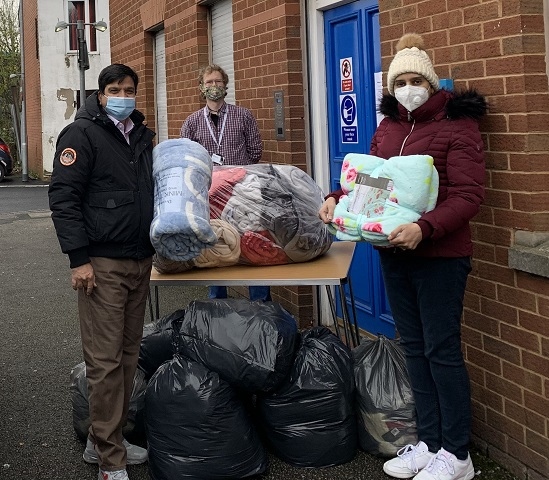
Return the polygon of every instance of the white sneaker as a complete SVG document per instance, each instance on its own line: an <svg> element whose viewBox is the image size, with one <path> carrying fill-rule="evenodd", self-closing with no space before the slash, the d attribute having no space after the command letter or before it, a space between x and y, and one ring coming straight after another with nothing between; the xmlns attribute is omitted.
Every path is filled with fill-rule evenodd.
<svg viewBox="0 0 549 480"><path fill-rule="evenodd" d="M123 439L123 444L126 448L127 454L127 458L126 463L129 465L134 465L143 463L147 461L148 457L147 450L141 447L131 444L125 439ZM95 450L94 445L88 437L86 447L83 454L83 458L85 462L95 464L99 463L99 459L96 451Z"/></svg>
<svg viewBox="0 0 549 480"><path fill-rule="evenodd" d="M421 470L426 467L429 462L436 454L429 452L427 445L422 440L416 445L407 445L399 450L396 457L385 462L383 466L383 470L386 474L395 478L399 478L404 479L413 477Z"/></svg>
<svg viewBox="0 0 549 480"><path fill-rule="evenodd" d="M128 474L127 473L125 469L121 470L113 471L104 471L100 469L99 468L98 480L129 480Z"/></svg>
<svg viewBox="0 0 549 480"><path fill-rule="evenodd" d="M427 466L419 473L414 478L414 480L470 480L474 478L475 474L473 465L469 454L466 460L458 460L456 456L441 448L437 454L432 458Z"/></svg>

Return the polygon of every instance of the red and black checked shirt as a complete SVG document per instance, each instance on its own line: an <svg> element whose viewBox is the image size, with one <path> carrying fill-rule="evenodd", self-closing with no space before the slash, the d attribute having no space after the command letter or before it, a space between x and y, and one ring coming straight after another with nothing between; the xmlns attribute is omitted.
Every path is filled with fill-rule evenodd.
<svg viewBox="0 0 549 480"><path fill-rule="evenodd" d="M210 155L217 154L223 157L225 165L245 165L258 163L262 154L262 143L257 123L251 112L246 108L225 103L219 111L219 119L216 126L208 114L204 117L204 111L208 112L207 106L189 116L185 121L181 129L180 136L197 142L204 146ZM219 147L213 138L208 127L208 122L217 141L221 132L225 116L227 117L224 132Z"/></svg>

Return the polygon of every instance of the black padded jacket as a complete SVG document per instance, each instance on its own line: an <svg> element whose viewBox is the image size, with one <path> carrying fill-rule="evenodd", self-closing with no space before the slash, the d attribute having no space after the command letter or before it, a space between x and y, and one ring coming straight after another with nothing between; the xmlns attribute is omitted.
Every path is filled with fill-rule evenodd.
<svg viewBox="0 0 549 480"><path fill-rule="evenodd" d="M100 257L142 259L154 255L154 250L150 241L149 232L154 210L154 192L152 174L152 153L154 133L144 125L144 116L135 109L130 117L135 125L130 134L130 144L101 108L96 92L88 97L84 106L79 109L73 122L62 130L57 140L53 169L49 190L49 203L55 228L62 251L69 256L71 268L88 263L90 257Z"/></svg>

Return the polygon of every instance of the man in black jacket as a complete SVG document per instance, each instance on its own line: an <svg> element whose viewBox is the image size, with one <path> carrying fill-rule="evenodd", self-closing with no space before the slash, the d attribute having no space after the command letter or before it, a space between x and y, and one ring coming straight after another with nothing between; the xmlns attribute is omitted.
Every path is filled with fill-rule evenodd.
<svg viewBox="0 0 549 480"><path fill-rule="evenodd" d="M99 480L128 480L126 464L141 463L147 460L147 450L128 443L122 436L122 428L126 421L141 341L152 260L154 250L150 242L149 230L153 215L152 151L154 133L143 124L144 116L134 108L139 76L131 69L123 64L114 64L103 69L98 78L99 90L87 98L84 105L78 110L74 122L65 128L58 137L49 192L50 208L61 249L70 259L72 289L78 290L78 305L83 353L86 365L91 426L83 458L90 463L99 463Z"/></svg>

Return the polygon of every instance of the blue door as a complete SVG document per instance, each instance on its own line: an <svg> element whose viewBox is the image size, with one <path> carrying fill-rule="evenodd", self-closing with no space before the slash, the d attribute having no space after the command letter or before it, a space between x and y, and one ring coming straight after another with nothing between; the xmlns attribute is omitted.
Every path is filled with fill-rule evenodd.
<svg viewBox="0 0 549 480"><path fill-rule="evenodd" d="M378 93L381 80L381 65L378 4L376 0L360 0L325 12L324 17L326 66L327 70L327 92L331 190L338 189L341 167L344 156L348 153L368 153L371 139L377 125L376 102L376 79ZM373 334L383 334L392 338L395 333L394 324L385 294L377 252L367 243L358 243L351 269L351 281L355 302L359 327Z"/></svg>

